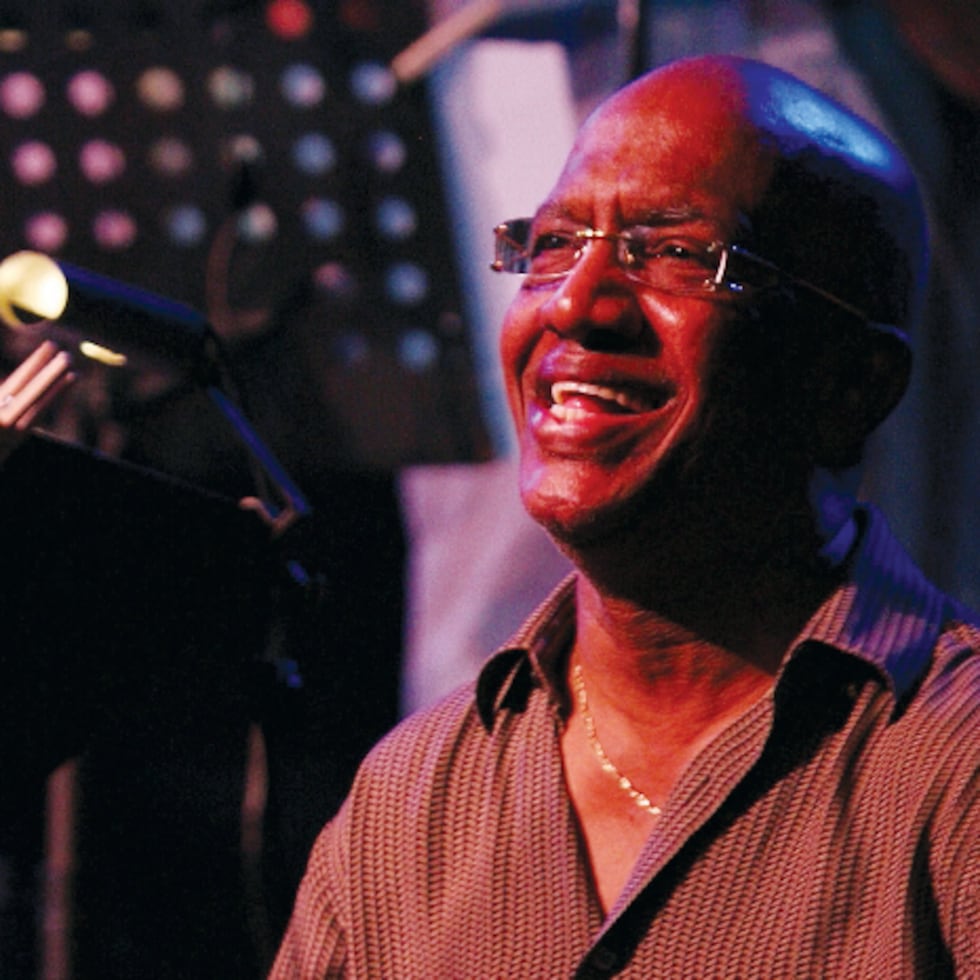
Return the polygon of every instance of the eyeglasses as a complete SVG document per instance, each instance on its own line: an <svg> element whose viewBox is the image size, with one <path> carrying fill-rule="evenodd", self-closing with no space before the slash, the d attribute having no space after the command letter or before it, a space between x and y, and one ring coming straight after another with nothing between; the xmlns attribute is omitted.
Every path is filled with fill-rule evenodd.
<svg viewBox="0 0 980 980"><path fill-rule="evenodd" d="M591 241L606 240L614 246L615 261L627 278L654 289L681 296L709 296L735 298L786 283L817 296L865 322L870 319L862 310L813 284L781 270L778 266L740 246L717 241L705 242L650 226L634 226L619 232L606 232L590 228L535 228L532 218L517 218L505 222L495 227L495 256L490 268L496 271L524 274L529 285L545 285L560 282L570 274Z"/></svg>

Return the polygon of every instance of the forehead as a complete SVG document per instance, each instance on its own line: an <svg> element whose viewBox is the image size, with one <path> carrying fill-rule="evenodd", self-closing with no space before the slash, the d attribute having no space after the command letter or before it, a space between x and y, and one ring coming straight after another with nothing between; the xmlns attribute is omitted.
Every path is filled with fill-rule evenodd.
<svg viewBox="0 0 980 980"><path fill-rule="evenodd" d="M613 213L626 220L646 210L691 209L723 222L750 215L764 195L772 173L775 154L762 133L748 119L739 88L714 80L647 79L627 87L601 106L584 125L546 206L597 219Z"/></svg>

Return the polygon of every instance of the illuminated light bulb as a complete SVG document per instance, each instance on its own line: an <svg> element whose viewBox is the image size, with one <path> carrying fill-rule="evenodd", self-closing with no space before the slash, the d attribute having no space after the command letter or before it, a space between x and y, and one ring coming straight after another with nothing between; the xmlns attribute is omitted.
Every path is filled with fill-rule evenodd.
<svg viewBox="0 0 980 980"><path fill-rule="evenodd" d="M371 134L367 141L366 149L368 159L379 172L390 175L398 172L404 165L407 158L407 150L403 141L397 134L389 130L380 130Z"/></svg>
<svg viewBox="0 0 980 980"><path fill-rule="evenodd" d="M329 261L322 264L315 269L312 276L314 285L318 292L330 299L342 301L349 301L355 299L359 292L359 284L353 272L343 263L336 261Z"/></svg>
<svg viewBox="0 0 980 980"><path fill-rule="evenodd" d="M286 40L296 40L308 34L313 27L314 17L311 6L302 0L273 0L267 6L265 14L266 24L271 32Z"/></svg>
<svg viewBox="0 0 980 980"><path fill-rule="evenodd" d="M363 62L354 67L350 76L350 88L355 97L364 104L377 107L387 104L395 96L397 89L397 81L393 73L386 67L380 64L372 62Z"/></svg>
<svg viewBox="0 0 980 980"><path fill-rule="evenodd" d="M103 184L119 178L126 169L126 158L121 148L104 140L97 139L86 142L79 151L79 165L82 172L89 181L96 184Z"/></svg>
<svg viewBox="0 0 980 980"><path fill-rule="evenodd" d="M278 220L274 211L269 205L263 202L256 202L240 214L237 225L239 234L242 239L252 244L258 244L269 241L278 233Z"/></svg>
<svg viewBox="0 0 980 980"><path fill-rule="evenodd" d="M380 236L393 241L405 241L416 233L418 226L418 217L414 207L406 199L390 196L383 199L377 206L375 210L375 224Z"/></svg>
<svg viewBox="0 0 980 980"><path fill-rule="evenodd" d="M405 368L413 372L422 372L428 370L437 362L439 355L439 347L438 343L431 333L419 328L406 330L398 339L398 352L399 360Z"/></svg>
<svg viewBox="0 0 980 980"><path fill-rule="evenodd" d="M112 209L108 209L99 213L95 218L93 224L93 237L100 246L108 250L122 250L132 245L137 236L137 226L131 215L124 211Z"/></svg>
<svg viewBox="0 0 980 980"><path fill-rule="evenodd" d="M240 133L229 138L222 143L220 154L222 163L224 167L233 169L245 165L255 165L263 163L266 156L265 151L260 141L249 133Z"/></svg>
<svg viewBox="0 0 980 980"><path fill-rule="evenodd" d="M46 95L43 84L37 76L27 72L22 71L8 74L0 84L0 106L7 115L17 119L28 119L35 115L45 103Z"/></svg>
<svg viewBox="0 0 980 980"><path fill-rule="evenodd" d="M251 75L244 71L224 64L213 70L209 76L207 83L207 88L212 101L221 109L230 110L240 108L250 103L254 96L254 81Z"/></svg>
<svg viewBox="0 0 980 980"><path fill-rule="evenodd" d="M28 35L26 31L16 28L4 28L0 30L0 52L7 53L13 53L24 50L27 46L28 42Z"/></svg>
<svg viewBox="0 0 980 980"><path fill-rule="evenodd" d="M390 301L398 305L409 306L416 305L425 299L429 291L429 283L428 276L423 268L414 262L404 261L391 264L385 275L385 291Z"/></svg>
<svg viewBox="0 0 980 980"><path fill-rule="evenodd" d="M113 102L115 94L112 84L99 72L92 70L86 70L78 73L69 80L67 87L67 93L70 102L81 115L93 117L103 114Z"/></svg>
<svg viewBox="0 0 980 980"><path fill-rule="evenodd" d="M184 204L173 208L165 215L165 224L169 237L176 245L190 247L200 244L204 239L207 232L207 219L203 211L194 204Z"/></svg>
<svg viewBox="0 0 980 980"><path fill-rule="evenodd" d="M34 248L44 252L55 252L62 248L68 238L69 230L67 222L62 215L49 211L34 214L27 218L24 224L24 238Z"/></svg>
<svg viewBox="0 0 980 980"><path fill-rule="evenodd" d="M312 198L305 201L301 207L301 215L306 232L312 238L318 241L328 241L338 237L343 232L345 225L345 217L343 209L334 201L323 198Z"/></svg>
<svg viewBox="0 0 980 980"><path fill-rule="evenodd" d="M177 73L166 67L157 66L146 69L140 76L136 86L138 97L149 109L161 112L175 111L183 105L185 96L184 85Z"/></svg>
<svg viewBox="0 0 980 980"><path fill-rule="evenodd" d="M49 145L37 140L31 140L17 146L11 155L11 167L17 179L26 186L37 186L50 180L57 172L57 161L54 153Z"/></svg>
<svg viewBox="0 0 980 980"><path fill-rule="evenodd" d="M326 94L327 87L322 73L310 64L296 63L287 67L281 76L280 89L285 100L295 108L307 109L314 107L322 102Z"/></svg>
<svg viewBox="0 0 980 980"><path fill-rule="evenodd" d="M175 137L163 137L152 144L149 151L149 160L151 167L163 176L172 178L186 175L194 167L194 159L192 150L186 143Z"/></svg>
<svg viewBox="0 0 980 980"><path fill-rule="evenodd" d="M292 157L294 164L299 171L310 176L321 176L333 170L337 163L338 154L333 142L323 133L311 132L303 135L296 140L292 148Z"/></svg>

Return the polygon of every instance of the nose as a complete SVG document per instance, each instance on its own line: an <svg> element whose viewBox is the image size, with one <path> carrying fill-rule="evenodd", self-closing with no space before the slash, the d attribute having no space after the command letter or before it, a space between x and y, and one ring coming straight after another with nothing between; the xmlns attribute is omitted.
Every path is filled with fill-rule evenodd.
<svg viewBox="0 0 980 980"><path fill-rule="evenodd" d="M587 347L620 347L636 341L643 332L645 321L631 284L624 277L615 262L615 243L596 238L586 245L580 258L540 309L544 327L566 338L575 340Z"/></svg>

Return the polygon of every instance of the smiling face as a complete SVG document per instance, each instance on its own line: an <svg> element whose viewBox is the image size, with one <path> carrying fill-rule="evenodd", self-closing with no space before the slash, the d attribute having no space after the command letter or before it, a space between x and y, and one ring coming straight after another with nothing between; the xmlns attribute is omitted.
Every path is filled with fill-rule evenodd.
<svg viewBox="0 0 980 980"><path fill-rule="evenodd" d="M731 302L712 294L679 296L633 282L615 262L615 242L598 238L589 242L571 273L561 281L523 285L504 319L501 349L509 401L519 438L521 494L528 512L562 542L573 542L638 519L654 519L657 507L685 489L678 476L717 439L711 430L724 410L715 395L728 338L740 314ZM701 242L730 241L745 224L763 196L772 171L773 154L745 116L736 77L722 67L715 73L681 67L651 75L617 94L584 126L558 183L535 217L535 226L566 230L590 228L609 234L634 226L655 226L666 238ZM737 492L739 487L718 487L719 494Z"/></svg>

